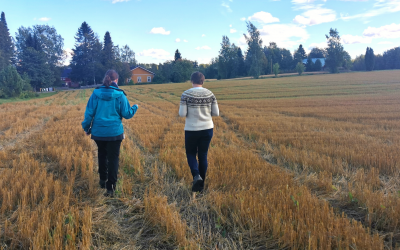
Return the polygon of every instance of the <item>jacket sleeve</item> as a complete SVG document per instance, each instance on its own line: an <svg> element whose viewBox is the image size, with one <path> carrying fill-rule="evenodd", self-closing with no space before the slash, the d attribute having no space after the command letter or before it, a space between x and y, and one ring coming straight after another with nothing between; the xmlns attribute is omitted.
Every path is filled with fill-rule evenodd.
<svg viewBox="0 0 400 250"><path fill-rule="evenodd" d="M211 107L211 116L219 116L219 109L217 101L214 95L213 98L213 99Z"/></svg>
<svg viewBox="0 0 400 250"><path fill-rule="evenodd" d="M180 103L179 112L179 116L182 117L186 117L187 115L187 102L186 95L182 94Z"/></svg>
<svg viewBox="0 0 400 250"><path fill-rule="evenodd" d="M93 94L92 94L87 104L86 110L84 116L84 120L82 123L82 127L86 133L88 131L91 125L96 112L98 102L98 98Z"/></svg>
<svg viewBox="0 0 400 250"><path fill-rule="evenodd" d="M121 116L126 119L130 119L134 116L138 109L138 105L136 104L131 107L129 101L126 97L127 96L122 96L121 99L120 103L121 107Z"/></svg>

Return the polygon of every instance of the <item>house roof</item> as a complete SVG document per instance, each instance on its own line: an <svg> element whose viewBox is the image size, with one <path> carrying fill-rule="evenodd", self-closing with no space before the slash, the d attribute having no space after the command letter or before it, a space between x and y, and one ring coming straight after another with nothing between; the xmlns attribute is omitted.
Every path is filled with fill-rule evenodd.
<svg viewBox="0 0 400 250"><path fill-rule="evenodd" d="M62 73L61 76L61 77L66 78L68 78L70 74L72 71L72 69L70 68L65 68Z"/></svg>
<svg viewBox="0 0 400 250"><path fill-rule="evenodd" d="M148 72L154 75L156 74L147 69L140 66L137 66L131 69L131 71L132 71L138 68L139 68Z"/></svg>
<svg viewBox="0 0 400 250"><path fill-rule="evenodd" d="M321 62L322 67L326 66L325 65L325 58L311 58L312 62L314 63L318 60L322 61ZM309 59L303 59L302 63L305 64L307 64L307 60Z"/></svg>

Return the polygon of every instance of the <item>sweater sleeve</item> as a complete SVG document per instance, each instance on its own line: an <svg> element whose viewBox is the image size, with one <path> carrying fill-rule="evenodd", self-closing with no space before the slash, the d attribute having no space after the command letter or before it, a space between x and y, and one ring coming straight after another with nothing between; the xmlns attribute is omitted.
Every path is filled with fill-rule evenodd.
<svg viewBox="0 0 400 250"><path fill-rule="evenodd" d="M98 102L98 98L93 94L92 94L87 104L86 110L84 116L84 120L82 123L82 127L86 133L89 129L92 123L93 118L94 118L97 107Z"/></svg>
<svg viewBox="0 0 400 250"><path fill-rule="evenodd" d="M187 99L185 94L182 94L180 103L179 112L179 116L182 117L186 117L187 115Z"/></svg>
<svg viewBox="0 0 400 250"><path fill-rule="evenodd" d="M121 116L126 119L130 119L134 116L138 109L138 105L136 104L131 107L128 99L124 96L122 96L121 101Z"/></svg>
<svg viewBox="0 0 400 250"><path fill-rule="evenodd" d="M213 100L211 106L211 116L219 116L219 109L217 101L215 96L213 94Z"/></svg>

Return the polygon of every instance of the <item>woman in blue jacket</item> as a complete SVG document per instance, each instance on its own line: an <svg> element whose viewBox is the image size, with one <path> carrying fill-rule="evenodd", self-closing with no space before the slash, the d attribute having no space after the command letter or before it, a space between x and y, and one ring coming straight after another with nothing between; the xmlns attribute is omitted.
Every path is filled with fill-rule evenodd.
<svg viewBox="0 0 400 250"><path fill-rule="evenodd" d="M113 196L117 180L119 161L119 156L121 143L124 138L124 131L122 123L122 118L129 119L133 117L137 111L138 107L136 104L131 107L124 91L118 88L118 73L113 70L108 70L103 81L103 85L95 89L88 102L85 113L85 119L81 124L87 136L91 134L91 138L95 141L98 147L98 160L100 180L99 183L101 188L107 188L106 196Z"/></svg>

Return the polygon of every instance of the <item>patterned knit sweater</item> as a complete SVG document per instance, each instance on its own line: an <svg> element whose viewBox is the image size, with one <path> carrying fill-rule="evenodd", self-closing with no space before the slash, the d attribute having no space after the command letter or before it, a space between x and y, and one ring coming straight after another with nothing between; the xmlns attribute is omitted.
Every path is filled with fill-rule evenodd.
<svg viewBox="0 0 400 250"><path fill-rule="evenodd" d="M210 129L214 127L212 116L219 116L219 110L218 106L217 101L213 93L209 90L201 87L192 88L184 92L181 97L179 113L180 117L186 117L185 131L197 131Z"/></svg>

